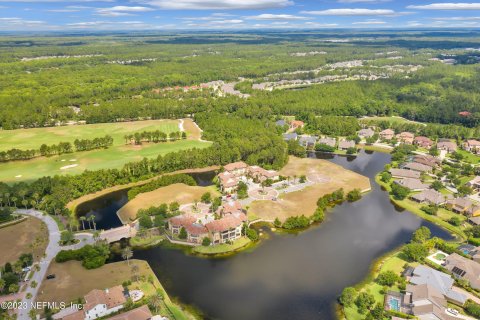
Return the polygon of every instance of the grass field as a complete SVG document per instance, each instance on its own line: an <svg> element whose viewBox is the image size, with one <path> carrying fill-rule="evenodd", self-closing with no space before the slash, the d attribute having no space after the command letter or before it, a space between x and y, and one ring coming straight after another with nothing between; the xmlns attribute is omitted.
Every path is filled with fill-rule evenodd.
<svg viewBox="0 0 480 320"><path fill-rule="evenodd" d="M187 139L174 142L158 143L145 143L141 146L125 145L124 134L140 131L160 130L166 132L179 131L179 120L156 120L116 123L112 123L41 128L0 131L0 151L13 148L24 149L39 148L41 144L55 144L59 142L72 142L78 138L89 139L97 137L102 137L108 134L112 136L114 140L113 146L109 148L61 155L57 156L36 158L31 160L9 162L0 164L0 180L9 183L17 181L30 181L43 176L54 175L77 174L87 170L95 170L107 168L121 168L125 163L133 161L140 160L145 157L152 158L159 155L186 149L208 147L210 143L197 140L202 136L199 128L189 119L184 119L183 126L187 133ZM77 166L63 170L59 169L70 164Z"/></svg>
<svg viewBox="0 0 480 320"><path fill-rule="evenodd" d="M46 274L55 274L57 278L50 280L45 280L40 288L37 301L62 302L68 303L84 296L85 294L94 289L104 289L119 285L126 281L130 280L133 282L129 289L143 289L146 295L151 295L157 290L162 291L164 298L161 310L161 314L172 319L180 320L192 318L178 306L173 303L147 262L142 260L130 260L130 265L125 262L119 262L107 264L97 269L88 270L82 267L81 263L77 261L70 261L63 263L52 262ZM153 279L153 282L143 281L136 282L136 277L133 276L131 268L133 264L139 266L138 277L146 279Z"/></svg>
<svg viewBox="0 0 480 320"><path fill-rule="evenodd" d="M185 204L192 203L195 201L199 201L202 195L207 192L211 193L213 197L221 196L214 186L207 187L191 186L183 184L173 184L169 186L160 188L153 191L139 194L125 205L118 211L118 215L124 223L135 219L139 209L145 209L154 206L158 206L164 203L168 204L176 201L180 204Z"/></svg>
<svg viewBox="0 0 480 320"><path fill-rule="evenodd" d="M303 215L309 216L313 214L317 206L316 203L321 196L332 192L341 188L348 192L356 188L363 190L368 190L371 186L368 178L325 160L307 158L303 159L290 157L288 164L279 173L284 176L295 176L307 175L315 172L325 177L330 179L330 181L313 185L302 190L280 195L278 201L256 201L251 204L249 210L249 216L259 218L271 220L278 218L282 221L289 217Z"/></svg>
<svg viewBox="0 0 480 320"><path fill-rule="evenodd" d="M0 229L0 265L4 265L7 261L12 263L18 259L21 254L26 253L33 253L35 261L38 261L44 253L48 242L48 232L44 223L37 219L33 218L27 218L27 219L19 223Z"/></svg>
<svg viewBox="0 0 480 320"><path fill-rule="evenodd" d="M231 253L235 251L239 250L250 244L252 242L248 238L243 237L236 240L231 244L220 244L212 246L197 246L192 249L196 253L208 255L215 255Z"/></svg>

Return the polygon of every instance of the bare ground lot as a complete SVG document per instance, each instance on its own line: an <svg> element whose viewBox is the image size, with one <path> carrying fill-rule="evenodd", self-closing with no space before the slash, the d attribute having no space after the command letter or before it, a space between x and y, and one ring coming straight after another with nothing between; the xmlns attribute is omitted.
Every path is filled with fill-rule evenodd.
<svg viewBox="0 0 480 320"><path fill-rule="evenodd" d="M15 261L24 253L33 253L34 259L38 261L40 257L44 254L48 241L48 232L44 223L37 219L33 218L27 218L25 221L0 229L0 265L4 265L7 261L12 263Z"/></svg>
<svg viewBox="0 0 480 320"><path fill-rule="evenodd" d="M148 208L152 206L158 206L164 203L168 203L177 202L181 205L191 203L195 201L199 201L202 195L207 192L211 193L213 197L217 197L221 194L212 186L208 187L190 186L183 184L173 184L169 186L160 188L153 191L140 194L130 201L117 212L120 219L125 223L132 220L135 220L138 210Z"/></svg>
<svg viewBox="0 0 480 320"><path fill-rule="evenodd" d="M187 134L187 139L192 140L200 140L201 138L202 132L200 128L195 124L193 120L189 118L185 118L184 120L183 118L183 127L185 132L186 130Z"/></svg>
<svg viewBox="0 0 480 320"><path fill-rule="evenodd" d="M316 184L299 191L283 194L278 199L278 201L256 201L252 203L249 209L249 215L260 218L270 220L278 218L282 221L289 217L303 215L309 216L313 214L316 208L316 203L319 197L332 192L341 188L348 192L356 188L363 190L368 190L371 186L368 178L325 160L308 158L304 159L290 157L289 162L280 172L281 175L288 176L321 176L325 178L325 182Z"/></svg>
<svg viewBox="0 0 480 320"><path fill-rule="evenodd" d="M77 261L71 261L60 263L52 262L48 269L47 274L55 274L55 279L48 280L44 280L39 291L37 301L60 302L68 303L84 296L85 294L94 289L106 289L117 285L121 285L124 281L132 280L132 264L138 265L139 269L138 275L147 277L153 273L150 268L147 262L142 260L130 260L130 266L125 261L107 264L97 269L87 270Z"/></svg>

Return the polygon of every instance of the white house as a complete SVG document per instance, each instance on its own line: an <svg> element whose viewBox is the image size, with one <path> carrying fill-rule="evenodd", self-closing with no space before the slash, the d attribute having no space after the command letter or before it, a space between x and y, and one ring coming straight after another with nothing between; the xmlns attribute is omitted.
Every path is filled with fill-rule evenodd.
<svg viewBox="0 0 480 320"><path fill-rule="evenodd" d="M126 302L126 298L124 294L124 290L122 286L116 286L109 289L101 290L96 289L91 291L84 297L86 302L84 306L85 320L93 320L117 312L123 308Z"/></svg>

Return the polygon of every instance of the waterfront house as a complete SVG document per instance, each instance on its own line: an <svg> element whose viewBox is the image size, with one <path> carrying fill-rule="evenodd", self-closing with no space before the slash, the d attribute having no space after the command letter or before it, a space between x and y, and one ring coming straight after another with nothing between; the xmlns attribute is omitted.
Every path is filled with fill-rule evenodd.
<svg viewBox="0 0 480 320"><path fill-rule="evenodd" d="M427 137L423 136L418 136L414 138L414 144L418 146L426 149L430 149L433 145L433 141Z"/></svg>
<svg viewBox="0 0 480 320"><path fill-rule="evenodd" d="M480 176L476 176L475 178L466 183L467 186L471 188L476 192L479 192L480 190Z"/></svg>
<svg viewBox="0 0 480 320"><path fill-rule="evenodd" d="M404 169L411 170L421 172L430 172L432 171L432 167L429 166L421 163L415 162L408 162L401 167Z"/></svg>
<svg viewBox="0 0 480 320"><path fill-rule="evenodd" d="M411 170L403 169L392 168L389 172L391 173L392 177L397 178L411 178L420 179L420 172Z"/></svg>
<svg viewBox="0 0 480 320"><path fill-rule="evenodd" d="M339 140L338 149L341 150L347 150L351 148L355 148L355 141L351 140L341 140L340 142Z"/></svg>
<svg viewBox="0 0 480 320"><path fill-rule="evenodd" d="M395 132L391 129L385 129L379 133L381 140L391 140L395 136Z"/></svg>
<svg viewBox="0 0 480 320"><path fill-rule="evenodd" d="M237 176L246 174L248 167L248 166L245 162L239 161L240 162L231 163L224 166L224 170L233 174Z"/></svg>
<svg viewBox="0 0 480 320"><path fill-rule="evenodd" d="M448 139L439 139L438 143L437 144L437 149L447 151L448 153L452 153L456 151L457 149L457 144L454 142Z"/></svg>
<svg viewBox="0 0 480 320"><path fill-rule="evenodd" d="M237 176L230 172L226 171L224 172L223 172L218 175L219 179L220 188L223 193L231 194L237 190L238 186L240 180L237 177Z"/></svg>
<svg viewBox="0 0 480 320"><path fill-rule="evenodd" d="M461 293L454 291L452 288L455 281L450 275L436 270L427 266L419 265L413 271L412 275L408 279L410 283L416 286L426 285L430 286L439 291L444 298L451 302L461 305L463 305L467 299L466 296Z"/></svg>
<svg viewBox="0 0 480 320"><path fill-rule="evenodd" d="M215 220L206 224L212 244L221 244L233 241L241 237L241 235L243 224L247 219L245 215L243 214L238 217L231 215L226 216L221 218L222 219Z"/></svg>
<svg viewBox="0 0 480 320"><path fill-rule="evenodd" d="M441 162L441 160L433 156L429 155L416 155L412 158L412 162L423 164L429 166L433 168L440 166Z"/></svg>
<svg viewBox="0 0 480 320"><path fill-rule="evenodd" d="M469 207L465 213L466 216L469 217L476 217L480 216L480 205L475 204L470 207L470 209Z"/></svg>
<svg viewBox="0 0 480 320"><path fill-rule="evenodd" d="M335 138L327 137L323 138L321 138L318 140L318 144L322 144L327 145L331 147L335 147L337 142Z"/></svg>
<svg viewBox="0 0 480 320"><path fill-rule="evenodd" d="M450 195L445 195L439 192L432 189L428 189L412 196L411 195L411 199L417 202L422 203L428 203L434 205L441 205L445 204L448 199L453 197Z"/></svg>
<svg viewBox="0 0 480 320"><path fill-rule="evenodd" d="M469 199L466 197L463 197L459 198L455 198L448 201L447 202L447 207L451 210L456 213L463 214L467 213L468 210L473 206L473 202Z"/></svg>
<svg viewBox="0 0 480 320"><path fill-rule="evenodd" d="M317 141L318 137L314 136L305 135L301 135L298 141L300 145L308 149L313 149Z"/></svg>
<svg viewBox="0 0 480 320"><path fill-rule="evenodd" d="M477 217L470 217L468 221L470 221L468 222L475 226L480 225L480 216L475 216Z"/></svg>
<svg viewBox="0 0 480 320"><path fill-rule="evenodd" d="M395 183L409 189L411 191L420 191L425 190L429 188L429 185L422 183L421 179L409 178L403 178L405 179L395 180L394 183Z"/></svg>
<svg viewBox="0 0 480 320"><path fill-rule="evenodd" d="M116 286L109 289L101 290L96 289L91 291L84 297L86 302L84 306L85 320L93 320L120 311L124 306L127 300L125 296L123 286Z"/></svg>
<svg viewBox="0 0 480 320"><path fill-rule="evenodd" d="M189 214L185 214L170 218L168 221L169 226L169 230L172 235L179 235L182 228L186 230L187 236L186 241L193 243L199 244L202 242L203 238L208 237L208 231L202 223L198 223L196 218Z"/></svg>
<svg viewBox="0 0 480 320"><path fill-rule="evenodd" d="M396 135L397 140L398 140L403 143L412 145L414 141L414 134L409 132L403 132L401 133Z"/></svg>
<svg viewBox="0 0 480 320"><path fill-rule="evenodd" d="M461 256L456 253L453 253L446 258L445 263L445 268L451 272L457 278L467 280L470 284L470 286L474 289L480 290L480 265L479 263Z"/></svg>
<svg viewBox="0 0 480 320"><path fill-rule="evenodd" d="M296 141L298 138L298 134L294 132L292 133L287 133L283 134L283 137L284 141L292 141L290 140Z"/></svg>
<svg viewBox="0 0 480 320"><path fill-rule="evenodd" d="M480 141L475 140L471 139L467 139L463 144L463 148L467 151L474 153L478 153L479 150L480 152Z"/></svg>
<svg viewBox="0 0 480 320"><path fill-rule="evenodd" d="M405 303L409 306L410 310L408 313L417 317L417 319L432 320L455 320L456 318L447 314L446 309L448 305L447 301L439 290L432 286L427 284L417 285L412 285L408 284L404 298Z"/></svg>
<svg viewBox="0 0 480 320"><path fill-rule="evenodd" d="M134 309L127 312L116 315L109 318L109 320L153 320L155 319L151 312L150 311L147 305L142 306Z"/></svg>
<svg viewBox="0 0 480 320"><path fill-rule="evenodd" d="M372 137L375 133L371 128L363 128L365 129L361 129L358 133L358 136L362 138L368 138Z"/></svg>

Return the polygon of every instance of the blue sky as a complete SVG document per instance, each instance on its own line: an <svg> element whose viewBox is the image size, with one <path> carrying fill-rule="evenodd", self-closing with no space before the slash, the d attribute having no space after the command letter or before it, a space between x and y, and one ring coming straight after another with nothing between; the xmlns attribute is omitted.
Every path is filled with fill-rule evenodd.
<svg viewBox="0 0 480 320"><path fill-rule="evenodd" d="M0 0L0 31L27 30L35 31L102 30L217 30L272 29L371 28L475 28L480 27L480 2L465 2L410 0L401 1L391 0L170 0L80 0L72 1L50 0Z"/></svg>

